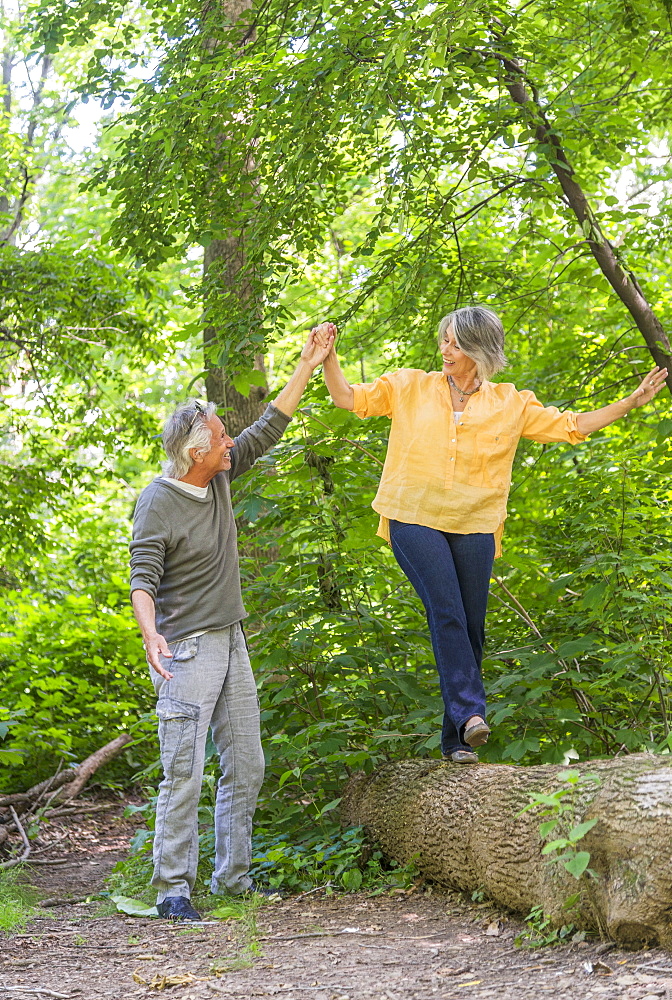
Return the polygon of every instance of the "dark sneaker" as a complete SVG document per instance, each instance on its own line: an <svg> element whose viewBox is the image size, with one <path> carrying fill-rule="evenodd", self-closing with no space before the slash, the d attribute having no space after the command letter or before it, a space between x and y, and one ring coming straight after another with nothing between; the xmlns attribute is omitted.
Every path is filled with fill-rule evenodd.
<svg viewBox="0 0 672 1000"><path fill-rule="evenodd" d="M162 902L157 904L157 911L162 918L177 921L201 921L202 917L191 905L189 898L181 896L176 896L172 897L168 897Z"/></svg>
<svg viewBox="0 0 672 1000"><path fill-rule="evenodd" d="M443 759L450 762L470 764L478 763L479 759L477 754L471 751L458 749L458 750L443 754Z"/></svg>

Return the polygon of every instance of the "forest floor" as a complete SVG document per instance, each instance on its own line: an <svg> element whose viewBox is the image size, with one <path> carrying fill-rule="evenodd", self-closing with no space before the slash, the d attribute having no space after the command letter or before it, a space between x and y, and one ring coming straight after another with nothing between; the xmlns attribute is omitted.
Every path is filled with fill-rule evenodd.
<svg viewBox="0 0 672 1000"><path fill-rule="evenodd" d="M64 863L32 865L29 876L43 898L63 901L44 910L19 933L0 936L0 999L71 998L75 1000L120 1000L165 996L182 1000L245 1000L249 997L279 997L288 1000L479 1000L492 997L505 1000L554 996L560 1000L661 1000L672 1000L672 956L659 950L626 952L599 942L532 949L513 944L524 926L487 904L475 904L456 894L426 889L376 896L360 893L327 896L323 891L250 907L244 919L184 925L110 912L111 903L74 901L102 890L105 875L126 852L132 824L119 816L120 808L101 811L74 824L72 818L51 822L48 834L65 837L48 858Z"/></svg>

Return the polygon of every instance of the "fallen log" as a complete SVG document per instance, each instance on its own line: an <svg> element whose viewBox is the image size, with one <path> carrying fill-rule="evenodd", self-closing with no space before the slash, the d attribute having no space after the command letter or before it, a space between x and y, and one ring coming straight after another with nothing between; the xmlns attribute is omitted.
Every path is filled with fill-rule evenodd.
<svg viewBox="0 0 672 1000"><path fill-rule="evenodd" d="M597 760L571 765L579 775L563 817L564 831L595 818L596 822L575 847L590 854L589 866L596 878L585 872L579 880L541 853L546 841L540 834L542 806L521 813L536 795L551 795L568 786L562 775L568 768L554 765L523 767L492 764L464 765L425 760L401 761L385 765L369 775L357 773L346 783L340 809L343 824L362 825L388 856L402 863L414 860L421 873L446 886L469 892L479 890L499 905L524 916L539 905L556 926L572 923L578 928L598 931L625 946L658 945L672 949L672 763L669 757L640 754L609 760ZM548 839L562 836L560 826Z"/></svg>
<svg viewBox="0 0 672 1000"><path fill-rule="evenodd" d="M24 792L0 795L0 806L19 806L18 813L23 812L47 793L60 789L59 794L51 796L51 801L65 802L79 794L90 777L102 766L118 755L133 738L128 734L122 734L94 752L79 765L57 773L51 777L40 782Z"/></svg>
<svg viewBox="0 0 672 1000"><path fill-rule="evenodd" d="M3 818L3 825L0 825L0 845L7 841L10 831L16 831L20 834L24 847L22 854L0 863L0 869L10 868L21 864L27 860L32 852L32 845L29 841L19 816L35 814L41 801L47 796L47 802L68 803L80 793L89 779L101 766L117 756L133 738L127 734L122 734L93 753L77 766L65 771L59 771L50 778L39 783L22 793L10 793L0 797L0 807L8 807L11 819ZM47 819L50 815L69 814L81 811L77 809L47 809L43 811Z"/></svg>
<svg viewBox="0 0 672 1000"><path fill-rule="evenodd" d="M122 734L93 753L74 769L74 776L72 781L67 783L67 787L62 787L58 795L50 801L66 802L74 798L83 790L84 786L91 776L102 766L118 755L128 743L132 741L132 737L128 734Z"/></svg>

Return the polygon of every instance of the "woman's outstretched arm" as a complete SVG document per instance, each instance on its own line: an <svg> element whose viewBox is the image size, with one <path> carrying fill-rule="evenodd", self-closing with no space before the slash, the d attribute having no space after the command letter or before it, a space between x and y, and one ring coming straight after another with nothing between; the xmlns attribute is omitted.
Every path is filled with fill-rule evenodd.
<svg viewBox="0 0 672 1000"><path fill-rule="evenodd" d="M323 363L323 372L326 384L334 404L338 407L348 410L352 410L354 405L354 393L352 387L345 377L340 366L334 345ZM334 324L326 322L319 325L311 332L314 336L317 343L326 347L329 337L337 335L337 329Z"/></svg>
<svg viewBox="0 0 672 1000"><path fill-rule="evenodd" d="M668 372L667 369L661 369L656 366L647 375L636 390L629 396L614 403L592 411L577 413L576 418L576 423L579 433L586 435L605 427L622 417L634 408L642 406L649 402L663 389Z"/></svg>

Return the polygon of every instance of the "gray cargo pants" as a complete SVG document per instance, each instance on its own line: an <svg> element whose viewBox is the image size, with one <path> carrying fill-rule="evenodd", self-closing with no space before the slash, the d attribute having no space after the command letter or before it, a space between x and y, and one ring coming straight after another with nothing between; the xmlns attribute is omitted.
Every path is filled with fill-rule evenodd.
<svg viewBox="0 0 672 1000"><path fill-rule="evenodd" d="M157 903L172 895L190 897L196 875L198 859L198 828L197 813L202 781L207 732L210 726L222 769L215 805L215 867L211 884L212 892L241 893L252 884L247 873L250 865L252 820L264 772L257 693L242 628L239 623L171 644L172 659L160 658L174 678L166 680L152 670L152 678L158 698L159 738L164 777L159 788L154 846L154 869L152 884L158 891Z"/></svg>

